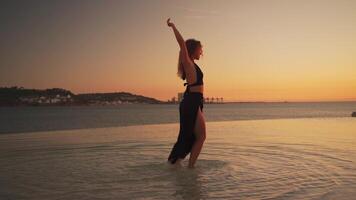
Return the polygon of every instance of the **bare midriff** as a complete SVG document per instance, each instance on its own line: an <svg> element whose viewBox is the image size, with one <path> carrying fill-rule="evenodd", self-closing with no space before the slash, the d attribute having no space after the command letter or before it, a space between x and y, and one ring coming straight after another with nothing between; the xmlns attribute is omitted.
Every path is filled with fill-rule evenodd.
<svg viewBox="0 0 356 200"><path fill-rule="evenodd" d="M204 86L202 85L197 85L195 86L191 86L189 89L190 92L198 92L203 94L204 92Z"/></svg>

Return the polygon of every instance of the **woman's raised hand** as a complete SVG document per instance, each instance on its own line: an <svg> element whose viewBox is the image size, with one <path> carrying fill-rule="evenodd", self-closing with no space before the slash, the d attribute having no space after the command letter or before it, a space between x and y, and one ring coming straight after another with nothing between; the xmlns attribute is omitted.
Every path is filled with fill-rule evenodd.
<svg viewBox="0 0 356 200"><path fill-rule="evenodd" d="M174 25L171 21L170 23L170 18L167 19L167 24L169 27L173 27Z"/></svg>
<svg viewBox="0 0 356 200"><path fill-rule="evenodd" d="M170 18L168 18L167 21L167 25L172 28L172 29L174 33L176 38L181 50L184 49L186 52L185 42L183 38L179 32L176 28L174 24L175 23L170 22Z"/></svg>

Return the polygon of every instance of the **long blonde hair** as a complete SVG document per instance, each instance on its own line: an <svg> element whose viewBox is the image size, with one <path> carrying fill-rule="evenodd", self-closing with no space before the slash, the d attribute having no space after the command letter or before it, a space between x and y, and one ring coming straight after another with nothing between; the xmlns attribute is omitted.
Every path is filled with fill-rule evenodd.
<svg viewBox="0 0 356 200"><path fill-rule="evenodd" d="M193 39L189 39L185 41L185 42L187 49L189 57L193 56L192 55L198 47L201 47L201 42L197 40ZM181 53L179 53L178 64L178 70L177 74L180 78L184 80L186 79L186 75L184 71L184 67L182 62L181 64Z"/></svg>

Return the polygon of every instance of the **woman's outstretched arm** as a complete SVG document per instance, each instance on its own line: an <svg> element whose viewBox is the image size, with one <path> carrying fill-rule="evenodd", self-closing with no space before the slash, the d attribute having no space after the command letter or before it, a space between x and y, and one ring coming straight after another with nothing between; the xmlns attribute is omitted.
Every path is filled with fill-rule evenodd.
<svg viewBox="0 0 356 200"><path fill-rule="evenodd" d="M185 42L183 38L175 26L171 21L170 23L170 19L171 18L167 19L167 25L173 29L176 39L180 47L180 53L182 61L182 62L190 64L192 64L191 60L190 60L186 45L185 46Z"/></svg>
<svg viewBox="0 0 356 200"><path fill-rule="evenodd" d="M173 29L176 39L181 49L182 50L185 46L185 42L183 38L175 26L174 23L170 22L170 17L167 21L167 25Z"/></svg>

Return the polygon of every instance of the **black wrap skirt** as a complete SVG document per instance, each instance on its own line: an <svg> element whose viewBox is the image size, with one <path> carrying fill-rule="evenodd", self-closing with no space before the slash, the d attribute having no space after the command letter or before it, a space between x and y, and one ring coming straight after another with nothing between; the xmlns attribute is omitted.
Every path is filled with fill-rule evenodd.
<svg viewBox="0 0 356 200"><path fill-rule="evenodd" d="M194 92L188 92L186 91L181 102L179 106L180 121L180 125L179 134L176 142L174 145L168 158L168 161L173 164L177 161L178 158L184 159L191 151L193 145L196 139L195 136L194 131L197 114L199 107L203 112L203 105L204 99L202 93Z"/></svg>

